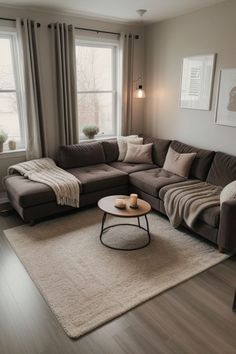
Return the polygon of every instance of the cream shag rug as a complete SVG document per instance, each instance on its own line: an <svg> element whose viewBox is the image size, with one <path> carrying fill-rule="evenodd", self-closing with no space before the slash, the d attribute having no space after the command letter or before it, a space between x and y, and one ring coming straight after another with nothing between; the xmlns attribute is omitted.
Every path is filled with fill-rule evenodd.
<svg viewBox="0 0 236 354"><path fill-rule="evenodd" d="M203 241L186 233L172 228L168 221L154 212L148 215L152 240L149 246L140 250L129 252L111 250L103 246L99 240L99 236L102 214L96 207L67 216L40 223L33 227L25 225L9 229L4 231L7 238L64 329L70 337L76 338L112 319L126 312L134 307L183 281L226 259L227 255L220 254L214 247ZM104 240L116 246L129 247L145 241L143 231L129 226L122 226L108 230L104 235ZM108 222L116 223L122 220L109 216ZM133 223L137 219L130 219Z"/></svg>

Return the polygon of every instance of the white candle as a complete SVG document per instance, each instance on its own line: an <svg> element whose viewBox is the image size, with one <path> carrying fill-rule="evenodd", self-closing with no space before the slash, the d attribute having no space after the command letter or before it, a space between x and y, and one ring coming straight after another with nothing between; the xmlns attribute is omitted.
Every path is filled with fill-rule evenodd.
<svg viewBox="0 0 236 354"><path fill-rule="evenodd" d="M137 202L138 196L137 194L130 194L130 206L132 207L136 207L137 206Z"/></svg>
<svg viewBox="0 0 236 354"><path fill-rule="evenodd" d="M120 198L117 198L115 201L115 206L119 208L124 208L126 205L125 200Z"/></svg>

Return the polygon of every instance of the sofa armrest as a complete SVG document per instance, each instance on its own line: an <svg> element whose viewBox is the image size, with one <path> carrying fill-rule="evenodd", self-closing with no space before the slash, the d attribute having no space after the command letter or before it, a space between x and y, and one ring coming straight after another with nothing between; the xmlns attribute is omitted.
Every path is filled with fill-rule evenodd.
<svg viewBox="0 0 236 354"><path fill-rule="evenodd" d="M217 243L219 247L235 253L236 251L236 200L231 200L223 203L221 209L220 221L218 237Z"/></svg>

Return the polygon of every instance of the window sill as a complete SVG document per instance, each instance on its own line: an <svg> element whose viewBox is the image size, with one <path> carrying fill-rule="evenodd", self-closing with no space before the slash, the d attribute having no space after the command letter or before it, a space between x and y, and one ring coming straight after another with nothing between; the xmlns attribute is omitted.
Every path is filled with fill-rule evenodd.
<svg viewBox="0 0 236 354"><path fill-rule="evenodd" d="M24 157L26 153L25 149L20 149L18 150L4 151L0 153L0 159L7 159L17 157Z"/></svg>
<svg viewBox="0 0 236 354"><path fill-rule="evenodd" d="M92 139L84 138L80 138L80 141L81 143L86 142L90 142L99 141L110 140L115 139L118 137L116 136L109 136L105 137L99 137Z"/></svg>

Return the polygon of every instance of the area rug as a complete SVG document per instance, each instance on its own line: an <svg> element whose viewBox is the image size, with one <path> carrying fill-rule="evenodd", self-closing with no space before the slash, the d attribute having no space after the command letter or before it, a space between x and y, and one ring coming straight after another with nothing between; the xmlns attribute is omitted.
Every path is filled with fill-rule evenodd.
<svg viewBox="0 0 236 354"><path fill-rule="evenodd" d="M220 253L211 245L185 232L173 229L166 219L153 212L148 215L152 240L149 246L140 250L128 252L112 250L103 246L99 240L99 236L102 214L96 207L48 221L42 222L32 227L25 225L3 231L8 240L69 337L76 338L118 316L149 299L226 259L228 256ZM113 245L127 247L146 241L144 231L128 226L119 226L106 232L104 241ZM117 223L121 220L110 216L108 222Z"/></svg>

